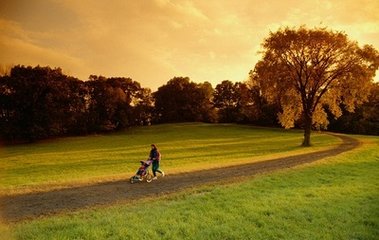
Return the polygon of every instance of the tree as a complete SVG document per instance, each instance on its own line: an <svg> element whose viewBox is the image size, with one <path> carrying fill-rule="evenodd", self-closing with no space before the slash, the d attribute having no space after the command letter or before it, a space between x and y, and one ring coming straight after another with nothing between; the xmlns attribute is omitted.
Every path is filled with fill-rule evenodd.
<svg viewBox="0 0 379 240"><path fill-rule="evenodd" d="M69 83L77 81L75 78L69 78L63 74L61 68L52 69L49 67L27 67L18 65L13 67L10 72L9 76L3 76L0 80L0 96L1 102L0 106L1 110L0 120L1 132L6 139L12 140L27 140L31 141L42 138L61 135L65 134L67 130L67 121L71 116L71 114L74 110L70 104L70 92Z"/></svg>
<svg viewBox="0 0 379 240"><path fill-rule="evenodd" d="M153 111L154 107L153 102L153 97L150 89L148 88L143 88L139 91L137 101L133 104L135 105L134 109L134 113L136 122L136 125L149 125L152 123L153 115Z"/></svg>
<svg viewBox="0 0 379 240"><path fill-rule="evenodd" d="M259 86L266 99L270 102L277 102L282 108L278 116L281 125L287 128L294 127L295 122L301 122L304 129L304 135L303 146L310 146L311 127L326 128L328 124L325 108L326 106L337 119L341 114L341 104L350 112L354 112L355 107L367 101L372 80L379 65L379 52L371 46L366 45L360 49L357 43L349 40L346 34L329 30L322 28L308 29L302 26L297 29L284 28L270 34L264 41L262 45L263 58L255 66L254 70L249 73L252 84Z"/></svg>
<svg viewBox="0 0 379 240"><path fill-rule="evenodd" d="M0 67L0 88L0 138L10 141L31 141L56 136L85 134L100 131L118 130L131 126L149 123L151 121L152 103L151 90L141 88L140 84L129 78L120 77L114 78L107 78L100 76L91 75L89 81L84 82L64 74L60 68L22 66L18 65L7 71L2 71L1 65Z"/></svg>
<svg viewBox="0 0 379 240"><path fill-rule="evenodd" d="M373 86L368 100L369 101L358 107L354 113L347 112L344 108L343 110L343 114L340 118L336 119L330 119L330 123L329 130L347 133L361 134L374 135L379 135L379 83L373 83Z"/></svg>
<svg viewBox="0 0 379 240"><path fill-rule="evenodd" d="M212 102L213 94L214 90L210 82L205 82L203 83L197 84L197 94L196 98L199 102L200 106L198 106L199 112L198 114L201 121L206 122L212 123L217 121L217 113L214 107Z"/></svg>
<svg viewBox="0 0 379 240"><path fill-rule="evenodd" d="M90 79L87 83L89 90L89 96L88 100L90 129L93 131L110 131L118 129L123 129L130 126L138 125L147 119L139 119L140 116L147 117L145 113L137 112L150 109L137 107L141 100L149 97L145 95L151 93L142 89L139 83L129 78L119 77L108 78L101 76L90 75Z"/></svg>
<svg viewBox="0 0 379 240"><path fill-rule="evenodd" d="M251 106L248 108L249 112L249 122L258 125L263 126L278 127L278 122L276 119L277 113L279 112L280 108L277 103L268 103L267 101L262 94L262 92L258 86L249 86L249 90L250 94L249 95L251 98Z"/></svg>
<svg viewBox="0 0 379 240"><path fill-rule="evenodd" d="M168 81L166 85L161 86L154 94L156 117L158 122L176 122L199 121L210 121L214 118L211 107L210 101L212 89L210 83L197 84L193 82L192 83L188 77L175 77Z"/></svg>
<svg viewBox="0 0 379 240"><path fill-rule="evenodd" d="M250 122L258 118L258 114L257 103L255 97L253 96L254 92L246 83L236 82L235 84L228 80L224 80L224 81L216 86L213 97L213 101L214 105L218 110L219 117L219 121L224 122L232 122L243 123Z"/></svg>
<svg viewBox="0 0 379 240"><path fill-rule="evenodd" d="M66 100L68 103L68 107L64 110L65 116L66 121L65 126L67 129L67 134L72 135L82 135L88 133L88 111L87 100L89 96L88 87L85 82L72 77L68 77L67 86L68 89L66 93Z"/></svg>
<svg viewBox="0 0 379 240"><path fill-rule="evenodd" d="M232 82L228 80L224 80L219 84L215 87L215 89L213 97L214 106L218 109L219 117L219 121L222 122L235 122L236 117L238 96L236 92L235 86Z"/></svg>

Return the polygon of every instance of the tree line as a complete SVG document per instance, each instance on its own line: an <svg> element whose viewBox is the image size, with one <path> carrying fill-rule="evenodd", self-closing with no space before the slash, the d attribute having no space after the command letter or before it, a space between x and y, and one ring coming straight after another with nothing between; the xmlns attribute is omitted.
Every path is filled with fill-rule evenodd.
<svg viewBox="0 0 379 240"><path fill-rule="evenodd" d="M82 135L120 130L135 126L159 123L186 122L205 122L240 123L267 126L279 126L277 116L280 111L280 105L273 103L269 103L263 96L258 86L254 86L248 83L238 82L234 83L228 80L223 81L214 88L209 82L199 83L194 83L187 77L175 77L152 93L150 89L141 87L140 83L124 77L114 77L108 78L101 76L91 75L87 81L82 81L78 79L64 74L60 68L22 66L18 65L13 67L8 75L0 76L0 123L1 137L8 141L31 141L53 137L76 135ZM331 117L330 129L344 132L368 134L379 134L378 114L379 98L379 85L374 83L369 101L362 105L353 114L346 111L336 120Z"/></svg>
<svg viewBox="0 0 379 240"><path fill-rule="evenodd" d="M91 75L86 82L73 77L65 75L60 68L23 66L19 65L11 68L10 73L0 77L0 123L1 137L8 141L31 141L53 137L76 135L82 135L121 130L129 127L159 123L199 121L206 122L250 122L258 119L257 114L259 108L252 97L255 93L258 100L257 92L248 88L247 84L224 81L214 89L210 83L194 83L187 77L175 77L159 88L156 92L152 93L150 89L142 87L140 83L125 77L108 77Z"/></svg>
<svg viewBox="0 0 379 240"><path fill-rule="evenodd" d="M245 82L234 82L226 80L213 87L209 82L194 83L187 77L174 77L154 92L128 77L108 77L92 75L85 81L64 74L60 68L23 66L19 65L11 68L8 74L3 74L0 78L0 137L8 141L32 141L45 138L74 135L80 135L121 130L129 127L159 123L186 122L215 122L252 124L266 126L282 126L286 128L296 127L304 129L304 146L310 146L310 134L312 129L327 129L340 132L379 135L379 83L372 82L379 65L379 52L370 45L358 46L357 42L350 41L344 33L327 30L323 28L308 29L302 26L297 29L284 28L270 33L262 45L262 58L250 72L249 80Z"/></svg>

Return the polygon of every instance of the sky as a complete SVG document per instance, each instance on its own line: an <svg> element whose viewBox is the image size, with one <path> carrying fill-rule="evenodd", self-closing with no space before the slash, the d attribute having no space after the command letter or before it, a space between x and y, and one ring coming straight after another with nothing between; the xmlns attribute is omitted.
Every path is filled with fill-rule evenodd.
<svg viewBox="0 0 379 240"><path fill-rule="evenodd" d="M379 0L186 0L0 0L0 66L22 65L60 67L65 74L87 81L90 74L108 77L129 77L154 91L174 77L188 77L195 82L210 82L214 87L224 80L239 81L247 80L249 72L261 57L258 52L264 39L282 27L297 27L304 25L309 28L318 27L326 27L331 30L345 32L350 40L357 41L359 45L370 44L379 50Z"/></svg>

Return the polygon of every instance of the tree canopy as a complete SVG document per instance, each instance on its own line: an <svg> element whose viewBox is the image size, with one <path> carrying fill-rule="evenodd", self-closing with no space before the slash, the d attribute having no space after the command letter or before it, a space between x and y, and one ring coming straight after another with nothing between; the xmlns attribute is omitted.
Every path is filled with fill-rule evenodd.
<svg viewBox="0 0 379 240"><path fill-rule="evenodd" d="M319 128L324 128L328 125L328 121L325 106L337 118L342 115L341 105L348 111L353 112L357 106L367 101L372 81L379 64L379 54L377 50L367 45L359 47L357 42L349 40L346 34L321 28L308 29L302 26L297 29L284 28L270 34L263 42L261 51L263 58L258 62L250 73L251 83L259 87L266 99L270 102L276 102L282 107L278 117L281 125L287 128L293 127L297 121L304 127L304 146L310 146L310 136L312 127Z"/></svg>
<svg viewBox="0 0 379 240"><path fill-rule="evenodd" d="M18 65L13 67L8 75L0 76L0 136L11 141L25 140L30 141L56 136L84 134L105 131L110 131L151 122L152 100L145 94L150 94L150 90L142 88L139 83L125 77L111 78L92 75L89 80L85 82L65 75L60 68L52 69L48 67L27 67Z"/></svg>
<svg viewBox="0 0 379 240"><path fill-rule="evenodd" d="M154 93L155 105L155 109L157 116L157 120L160 122L179 122L198 121L213 122L215 118L211 103L211 98L213 90L212 86L208 83L197 84L193 82L192 83L188 77L175 77L170 80L166 84L162 86Z"/></svg>
<svg viewBox="0 0 379 240"><path fill-rule="evenodd" d="M228 122L245 123L251 121L256 118L259 114L259 110L257 104L259 99L255 99L258 97L253 89L250 89L246 83L236 82L234 83L229 80L225 80L216 86L213 95L213 101L214 107L218 110L219 120L221 122Z"/></svg>

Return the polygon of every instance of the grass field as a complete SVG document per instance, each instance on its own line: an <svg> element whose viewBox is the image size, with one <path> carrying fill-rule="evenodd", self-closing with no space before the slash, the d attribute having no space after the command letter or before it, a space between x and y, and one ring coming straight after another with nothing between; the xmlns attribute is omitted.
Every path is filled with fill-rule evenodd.
<svg viewBox="0 0 379 240"><path fill-rule="evenodd" d="M364 142L358 149L314 163L261 175L251 178L247 177L231 183L209 185L153 199L148 199L105 208L93 209L84 209L78 212L38 219L10 225L1 224L2 236L17 239L250 239L376 239L379 235L379 158L379 137L354 136ZM249 158L253 161L289 153L297 153L303 151L299 146L301 142L302 132L271 129L258 129L244 126L232 125L225 126L221 125L190 124L188 125L166 125L134 130L132 134L123 134L75 139L65 139L54 142L34 145L29 154L53 154L55 149L69 151L75 141L81 142L82 146L76 146L78 151L92 148L96 153L96 146L110 147L106 142L127 142L134 138L141 148L134 153L135 161L145 154L152 139L144 139L151 134L164 152L164 167L177 172L176 161L185 164L179 157L187 153L179 147L191 149L197 157L195 162L184 166L190 168L206 168L218 165L218 160L225 164L230 161L234 164L236 158L245 161ZM314 137L314 143L323 148L338 143L333 137L321 134ZM6 156L17 157L17 148L27 155L28 146L7 149ZM121 158L119 166L135 168L134 163ZM129 147L124 148L118 143L114 150L126 152ZM86 171L82 170L85 180L93 176ZM20 187L16 184L2 186L10 189ZM244 139L249 139L242 148L238 148ZM210 153L219 154L217 158L207 157ZM102 139L102 144L98 144L93 138ZM240 144L233 145L234 140L241 140ZM260 144L259 138L264 139L265 144ZM226 148L218 145L222 140ZM162 130L161 134L155 135L158 130ZM210 163L202 164L201 159ZM103 167L107 165L99 160ZM200 141L205 145L203 150ZM243 154L243 150L251 151Z"/></svg>
<svg viewBox="0 0 379 240"><path fill-rule="evenodd" d="M1 175L0 192L7 193L27 192L37 190L44 190L67 185L78 184L127 178L134 174L139 165L139 161L147 159L151 143L157 143L163 156L162 167L168 174L250 162L311 151L322 148L327 148L339 143L339 139L323 134L313 134L314 147L304 149L300 146L303 134L299 131L288 131L280 129L256 128L247 126L233 125L191 123L189 124L182 124L160 125L136 128L117 134L68 138L27 145L1 147L0 152L0 171Z"/></svg>

